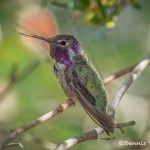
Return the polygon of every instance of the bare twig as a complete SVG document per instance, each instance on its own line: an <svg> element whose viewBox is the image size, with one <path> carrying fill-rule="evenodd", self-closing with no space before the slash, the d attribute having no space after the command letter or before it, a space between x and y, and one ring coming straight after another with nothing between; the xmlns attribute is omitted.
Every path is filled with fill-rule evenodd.
<svg viewBox="0 0 150 150"><path fill-rule="evenodd" d="M69 139L60 143L55 149L56 150L65 150L73 146L82 142L84 142L90 140L95 140L100 138L101 139L106 139L107 141L107 138L104 138L100 136L103 132L104 134L104 130L102 128L98 127L88 132L84 133L80 135ZM134 125L135 123L135 121L130 121L128 122L115 124L114 127L117 128L122 128L128 126Z"/></svg>
<svg viewBox="0 0 150 150"><path fill-rule="evenodd" d="M124 75L127 75L125 74L132 72L130 71L134 71L132 70L139 64L135 64L135 65L130 66L121 70L116 72L111 75L110 75L103 80L105 81L103 81L105 85L109 84L109 83L118 78ZM149 61L148 66L150 63Z"/></svg>
<svg viewBox="0 0 150 150"><path fill-rule="evenodd" d="M110 75L103 80L105 81L103 81L105 85L109 84L110 82L126 74L130 72L134 69L137 64L130 66L121 70L116 72L111 75Z"/></svg>
<svg viewBox="0 0 150 150"><path fill-rule="evenodd" d="M73 105L75 103L70 99L68 100L64 103L60 105L59 106L58 108L54 109L55 110L48 112L50 113L45 114L36 120L33 121L22 127L15 130L7 136L4 140L0 142L0 150L5 146L18 135L26 131L27 130L28 130L48 120L57 115L65 110L69 107Z"/></svg>
<svg viewBox="0 0 150 150"><path fill-rule="evenodd" d="M150 62L150 54L148 55L138 64L136 66L133 70L129 76L124 82L121 86L119 90L112 100L108 108L108 114L114 118L115 114L115 110L117 106L121 100L121 99L129 87L133 82L134 81L138 78L143 71Z"/></svg>
<svg viewBox="0 0 150 150"><path fill-rule="evenodd" d="M13 69L11 73L11 77L9 82L6 86L0 93L0 102L2 101L5 96L9 93L15 84L21 81L27 77L39 64L40 63L37 59L36 61L34 61L27 66L26 67L22 72L18 74L16 67L13 67Z"/></svg>

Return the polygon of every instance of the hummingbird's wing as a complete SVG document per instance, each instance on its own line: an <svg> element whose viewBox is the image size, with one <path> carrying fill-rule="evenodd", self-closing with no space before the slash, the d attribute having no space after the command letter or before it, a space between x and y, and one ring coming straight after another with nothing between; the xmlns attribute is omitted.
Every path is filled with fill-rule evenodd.
<svg viewBox="0 0 150 150"><path fill-rule="evenodd" d="M95 122L104 129L107 133L112 132L113 132L114 126L113 128L113 123L111 118L106 112L106 107L107 103L106 98L106 94L101 80L98 74L94 69L91 64L83 63L84 64L75 66L75 68L72 72L72 73L73 78L68 81L72 81L67 84L70 84L78 100L88 114L93 120ZM67 79L69 79L69 76L66 74Z"/></svg>

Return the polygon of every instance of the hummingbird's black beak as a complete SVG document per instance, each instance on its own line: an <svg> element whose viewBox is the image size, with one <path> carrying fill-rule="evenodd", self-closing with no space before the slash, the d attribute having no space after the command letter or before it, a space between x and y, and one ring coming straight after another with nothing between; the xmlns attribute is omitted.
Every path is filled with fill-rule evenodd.
<svg viewBox="0 0 150 150"><path fill-rule="evenodd" d="M53 42L52 41L51 38L46 38L36 35L30 34L20 33L18 33L22 35L31 37L43 40L49 43Z"/></svg>

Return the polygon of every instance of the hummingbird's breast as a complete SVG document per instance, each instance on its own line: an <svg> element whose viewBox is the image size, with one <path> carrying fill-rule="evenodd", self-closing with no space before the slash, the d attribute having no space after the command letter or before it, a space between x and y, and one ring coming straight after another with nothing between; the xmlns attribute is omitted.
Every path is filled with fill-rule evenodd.
<svg viewBox="0 0 150 150"><path fill-rule="evenodd" d="M65 94L68 98L73 98L74 96L73 90L69 83L71 82L71 76L70 78L66 77L66 73L67 73L69 68L65 65L61 63L57 62L55 62L54 67L54 73L58 80L60 85L61 85L62 88Z"/></svg>

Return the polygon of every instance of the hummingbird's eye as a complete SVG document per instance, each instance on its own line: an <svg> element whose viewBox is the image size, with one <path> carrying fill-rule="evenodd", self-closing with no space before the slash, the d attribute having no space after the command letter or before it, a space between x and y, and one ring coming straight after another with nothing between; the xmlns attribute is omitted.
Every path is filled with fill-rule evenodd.
<svg viewBox="0 0 150 150"><path fill-rule="evenodd" d="M66 41L61 41L61 45L66 45Z"/></svg>

